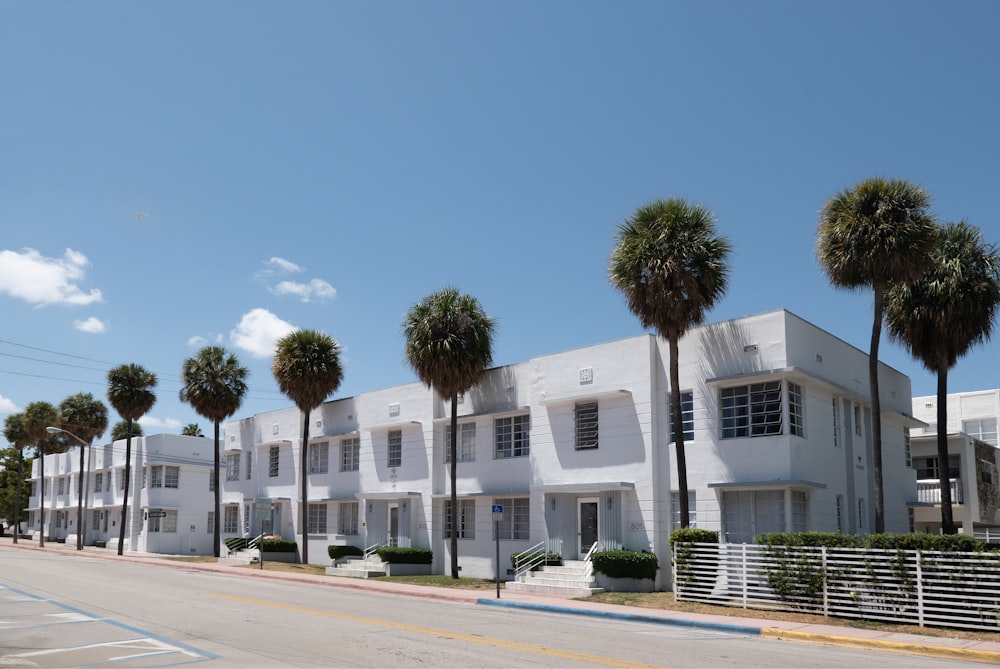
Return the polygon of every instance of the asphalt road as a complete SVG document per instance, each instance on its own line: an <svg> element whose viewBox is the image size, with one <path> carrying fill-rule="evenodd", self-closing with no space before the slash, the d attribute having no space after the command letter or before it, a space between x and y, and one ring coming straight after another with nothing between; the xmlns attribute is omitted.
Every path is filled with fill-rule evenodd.
<svg viewBox="0 0 1000 669"><path fill-rule="evenodd" d="M717 667L956 667L968 665L958 661L740 636L707 631L429 600L212 573L33 551L0 550L0 667L163 667L189 664L202 667L672 667L677 669Z"/></svg>

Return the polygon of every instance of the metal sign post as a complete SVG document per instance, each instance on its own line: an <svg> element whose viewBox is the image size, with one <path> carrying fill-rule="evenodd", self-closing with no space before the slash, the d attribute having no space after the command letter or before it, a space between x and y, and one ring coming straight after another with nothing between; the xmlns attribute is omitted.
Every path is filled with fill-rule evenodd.
<svg viewBox="0 0 1000 669"><path fill-rule="evenodd" d="M495 528L496 562L495 560L496 590L496 598L500 599L500 525L503 515L503 505L497 504L492 504L492 511Z"/></svg>

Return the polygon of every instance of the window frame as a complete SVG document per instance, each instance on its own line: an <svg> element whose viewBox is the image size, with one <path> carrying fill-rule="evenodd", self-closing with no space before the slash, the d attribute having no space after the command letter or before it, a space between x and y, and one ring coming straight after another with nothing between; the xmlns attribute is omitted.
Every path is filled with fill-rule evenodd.
<svg viewBox="0 0 1000 669"><path fill-rule="evenodd" d="M524 413L494 418L494 459L511 459L521 457L526 457L530 455L530 413Z"/></svg>
<svg viewBox="0 0 1000 669"><path fill-rule="evenodd" d="M459 528L457 538L460 540L475 540L475 498L458 498L458 511L457 515ZM444 510L443 535L445 539L450 539L452 535L451 514L451 499L444 499Z"/></svg>
<svg viewBox="0 0 1000 669"><path fill-rule="evenodd" d="M309 503L307 511L307 534L312 535L327 535L328 508L328 504L324 503Z"/></svg>
<svg viewBox="0 0 1000 669"><path fill-rule="evenodd" d="M347 536L355 536L359 534L359 503L356 501L351 502L339 502L338 513L338 533Z"/></svg>
<svg viewBox="0 0 1000 669"><path fill-rule="evenodd" d="M240 453L230 453L226 454L226 481L239 481L240 465Z"/></svg>
<svg viewBox="0 0 1000 669"><path fill-rule="evenodd" d="M684 391L680 391L681 403L681 415L684 443L686 444L694 441L694 424L693 391ZM667 393L668 432L667 437L668 443L672 444L675 443L674 434L674 427L673 404L672 393Z"/></svg>
<svg viewBox="0 0 1000 669"><path fill-rule="evenodd" d="M593 450L599 448L599 404L597 400L574 403L575 450Z"/></svg>
<svg viewBox="0 0 1000 669"><path fill-rule="evenodd" d="M530 496L494 498L493 504L503 505L502 520L493 522L493 540L510 541L524 541L530 539ZM497 531L499 527L499 537Z"/></svg>
<svg viewBox="0 0 1000 669"><path fill-rule="evenodd" d="M734 439L781 436L784 432L784 384L781 379L754 383L742 384L719 388L720 439Z"/></svg>
<svg viewBox="0 0 1000 669"><path fill-rule="evenodd" d="M389 430L387 434L387 468L399 468L402 464L402 430Z"/></svg>
<svg viewBox="0 0 1000 669"><path fill-rule="evenodd" d="M308 455L308 474L325 474L329 473L329 441L323 441L310 444Z"/></svg>
<svg viewBox="0 0 1000 669"><path fill-rule="evenodd" d="M340 440L340 461L339 472L359 471L360 459L360 437L349 437Z"/></svg>
<svg viewBox="0 0 1000 669"><path fill-rule="evenodd" d="M268 478L275 478L279 476L280 472L280 446L272 446L269 448L268 469Z"/></svg>
<svg viewBox="0 0 1000 669"><path fill-rule="evenodd" d="M458 423L459 432L457 444L457 451L458 463L470 462L475 462L475 453L477 425L474 421L467 421ZM445 425L445 431L443 455L443 464L450 464L451 424Z"/></svg>

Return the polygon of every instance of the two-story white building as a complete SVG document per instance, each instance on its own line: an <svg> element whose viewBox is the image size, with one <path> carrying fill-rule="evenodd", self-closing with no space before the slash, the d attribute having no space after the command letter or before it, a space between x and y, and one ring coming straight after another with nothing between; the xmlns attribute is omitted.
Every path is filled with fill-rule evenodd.
<svg viewBox="0 0 1000 669"><path fill-rule="evenodd" d="M948 440L947 474L950 484L953 521L960 532L1000 542L1000 452L998 448L997 420L1000 415L1000 389L954 393L946 395L947 425L943 427ZM916 531L937 533L941 531L941 503L940 480L941 468L937 448L938 420L937 415L938 403L936 395L913 398L913 415L928 425L913 432L912 465L917 473L918 499L922 504L916 511Z"/></svg>
<svg viewBox="0 0 1000 669"><path fill-rule="evenodd" d="M815 530L866 534L874 525L871 417L866 353L786 311L779 310L694 328L680 342L680 388L669 389L667 344L648 334L544 356L487 371L481 383L463 396L459 409L457 478L458 524L452 529L449 522L450 488L447 459L450 405L418 382L327 402L310 414L308 521L311 562L326 563L326 546L345 543L363 547L385 542L433 549L438 574L449 561L449 532L457 532L463 575L492 577L498 529L503 573L509 555L541 543L569 559L578 558L593 546L653 551L661 557L661 586L666 585L669 531L678 526L679 509L669 402L670 391L682 393L690 508L695 526L719 530L727 542L749 542L762 532ZM300 415L294 407L229 423L226 430L227 475L223 484L227 534L257 533L253 500L271 500L270 532L298 540ZM885 365L881 366L885 522L888 531L909 532L917 502L915 473L908 465L908 430L921 424L911 418L910 379ZM499 521L494 521L493 506L503 506Z"/></svg>
<svg viewBox="0 0 1000 669"><path fill-rule="evenodd" d="M169 554L212 554L214 493L211 487L213 441L207 438L161 434L132 438L132 475L125 536L125 550ZM78 447L65 453L45 455L45 484L39 480L39 461L33 463L30 482L31 488L26 529L29 534L43 533L47 540L76 542L78 504L79 454ZM85 462L84 502L85 544L117 544L124 492L126 440L119 440L114 443L88 448L89 462ZM42 523L40 489L45 496L45 519Z"/></svg>

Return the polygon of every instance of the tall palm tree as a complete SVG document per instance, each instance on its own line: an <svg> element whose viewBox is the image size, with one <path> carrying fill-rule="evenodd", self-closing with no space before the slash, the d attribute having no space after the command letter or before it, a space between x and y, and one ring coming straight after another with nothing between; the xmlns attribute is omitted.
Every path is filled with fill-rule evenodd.
<svg viewBox="0 0 1000 669"><path fill-rule="evenodd" d="M117 555L122 555L124 550L124 540L126 529L128 500L130 492L131 466L131 443L133 432L133 423L148 412L155 403L156 397L153 391L157 383L157 375L136 364L130 363L115 367L108 372L108 388L107 393L109 401L126 423L126 457L124 473L124 482Z"/></svg>
<svg viewBox="0 0 1000 669"><path fill-rule="evenodd" d="M144 435L142 427L139 423L130 423L129 421L121 420L114 424L111 430L111 438L112 442L126 439L129 437L139 437Z"/></svg>
<svg viewBox="0 0 1000 669"><path fill-rule="evenodd" d="M200 427L197 423L189 423L184 426L181 431L181 435L185 436L204 437L204 435Z"/></svg>
<svg viewBox="0 0 1000 669"><path fill-rule="evenodd" d="M13 543L17 544L20 532L20 513L22 506L22 498L21 494L23 478L23 448L30 443L31 437L24 425L22 414L11 414L6 417L4 435L8 442L17 450L18 466L15 494L15 502L13 506L14 524Z"/></svg>
<svg viewBox="0 0 1000 669"><path fill-rule="evenodd" d="M300 452L300 483L301 511L299 515L302 564L308 564L308 474L309 414L339 388L343 378L343 370L340 358L341 345L327 334L313 330L300 330L288 334L277 341L275 354L272 364L272 373L281 391L295 404L302 414L302 438Z"/></svg>
<svg viewBox="0 0 1000 669"><path fill-rule="evenodd" d="M220 423L238 410L247 391L246 379L249 373L246 367L241 366L236 356L217 346L208 346L201 349L195 356L184 361L182 368L182 386L179 395L181 401L189 403L199 415L213 422L214 430L213 478L214 482L214 513L213 544L215 557L221 557L220 517L221 489L219 480L220 458Z"/></svg>
<svg viewBox="0 0 1000 669"><path fill-rule="evenodd" d="M39 546L44 548L45 536L45 455L46 447L51 441L46 428L55 425L58 421L58 412L52 404L42 401L29 403L22 414L23 425L29 436L36 445L39 466L40 484L39 488L40 510L40 521Z"/></svg>
<svg viewBox="0 0 1000 669"><path fill-rule="evenodd" d="M923 275L912 284L895 284L888 292L886 302L886 325L890 338L904 343L915 358L919 359L928 370L937 374L937 445L940 483L942 532L955 535L948 461L947 408L947 379L949 370L972 346L989 340L1000 301L1000 257L995 246L984 242L980 229L963 222L939 226L937 243Z"/></svg>
<svg viewBox="0 0 1000 669"><path fill-rule="evenodd" d="M93 441L107 431L108 421L108 409L104 403L96 399L89 393L77 393L66 398L61 402L59 408L61 427L83 440L88 447L92 447ZM85 452L87 448L81 443L79 450L79 463L77 519L77 550L83 550L85 529L84 516L84 478L89 476L89 472L85 472Z"/></svg>
<svg viewBox="0 0 1000 669"><path fill-rule="evenodd" d="M497 322L486 314L478 300L453 288L446 288L427 296L410 308L404 319L405 359L423 383L436 391L441 398L449 398L451 403L450 472L451 491L450 498L450 539L451 575L453 579L459 579L458 558L458 513L456 488L457 470L457 397L475 385L492 362L492 341Z"/></svg>
<svg viewBox="0 0 1000 669"><path fill-rule="evenodd" d="M871 289L873 293L873 319L868 363L872 419L873 470L875 503L875 532L885 532L881 415L878 375L878 358L886 292L892 284L912 282L919 277L927 265L936 235L936 225L930 211L930 195L923 189L906 181L872 178L840 192L827 201L822 209L818 226L817 257L828 279L835 287L853 290Z"/></svg>
<svg viewBox="0 0 1000 669"><path fill-rule="evenodd" d="M652 328L669 344L669 372L678 482L681 527L688 527L690 523L686 460L679 375L678 340L693 326L703 323L708 312L726 293L728 278L727 260L731 251L731 242L725 237L717 234L714 213L699 205L675 197L641 206L619 227L610 261L609 277L612 285L624 295L629 310L638 317L643 327Z"/></svg>

